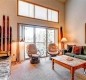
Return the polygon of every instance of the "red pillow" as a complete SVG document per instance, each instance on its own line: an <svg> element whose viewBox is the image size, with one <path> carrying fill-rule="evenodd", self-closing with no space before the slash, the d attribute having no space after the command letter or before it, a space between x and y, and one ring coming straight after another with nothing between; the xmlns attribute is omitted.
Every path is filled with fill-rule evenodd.
<svg viewBox="0 0 86 80"><path fill-rule="evenodd" d="M74 46L73 49L73 53L77 55L81 54L81 51L82 47L80 46Z"/></svg>

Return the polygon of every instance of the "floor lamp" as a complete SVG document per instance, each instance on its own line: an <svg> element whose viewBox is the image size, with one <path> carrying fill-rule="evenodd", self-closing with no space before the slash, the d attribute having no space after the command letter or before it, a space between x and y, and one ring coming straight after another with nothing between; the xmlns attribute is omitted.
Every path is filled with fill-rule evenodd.
<svg viewBox="0 0 86 80"><path fill-rule="evenodd" d="M61 40L62 45L62 49L65 49L65 44L67 41L67 40L64 36Z"/></svg>

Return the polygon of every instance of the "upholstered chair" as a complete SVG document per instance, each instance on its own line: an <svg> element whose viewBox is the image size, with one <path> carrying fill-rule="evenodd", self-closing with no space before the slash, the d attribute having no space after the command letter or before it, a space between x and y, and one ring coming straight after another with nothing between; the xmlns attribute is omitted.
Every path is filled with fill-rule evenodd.
<svg viewBox="0 0 86 80"><path fill-rule="evenodd" d="M48 48L48 52L50 55L50 60L52 56L53 57L57 55L58 55L59 51L58 48L55 43L50 43L52 44L49 44Z"/></svg>
<svg viewBox="0 0 86 80"><path fill-rule="evenodd" d="M35 44L31 44L27 45L27 53L30 58L30 62L33 64L38 63L40 62L39 55L37 53L37 49Z"/></svg>

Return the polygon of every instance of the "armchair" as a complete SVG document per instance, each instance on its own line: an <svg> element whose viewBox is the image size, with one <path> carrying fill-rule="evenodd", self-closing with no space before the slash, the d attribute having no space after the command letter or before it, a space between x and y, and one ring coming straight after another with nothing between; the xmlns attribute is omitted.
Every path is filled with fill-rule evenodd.
<svg viewBox="0 0 86 80"><path fill-rule="evenodd" d="M59 51L58 48L55 43L50 43L52 44L49 44L48 48L48 52L50 55L50 60L52 56L53 57L57 55L58 55Z"/></svg>
<svg viewBox="0 0 86 80"><path fill-rule="evenodd" d="M39 63L40 62L39 55L37 53L37 49L35 44L29 44L27 47L27 53L30 58L30 63L35 64L35 63Z"/></svg>

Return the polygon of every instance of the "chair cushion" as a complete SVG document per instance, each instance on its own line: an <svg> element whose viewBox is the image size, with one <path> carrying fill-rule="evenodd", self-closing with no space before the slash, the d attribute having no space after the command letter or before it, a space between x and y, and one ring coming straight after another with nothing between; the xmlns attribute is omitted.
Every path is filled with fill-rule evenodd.
<svg viewBox="0 0 86 80"><path fill-rule="evenodd" d="M74 46L73 49L73 53L77 55L81 54L82 46Z"/></svg>
<svg viewBox="0 0 86 80"><path fill-rule="evenodd" d="M76 55L72 53L64 53L68 56L74 57Z"/></svg>
<svg viewBox="0 0 86 80"><path fill-rule="evenodd" d="M75 55L75 57L81 59L86 60L86 55Z"/></svg>
<svg viewBox="0 0 86 80"><path fill-rule="evenodd" d="M39 55L37 54L32 54L32 57L39 57Z"/></svg>

